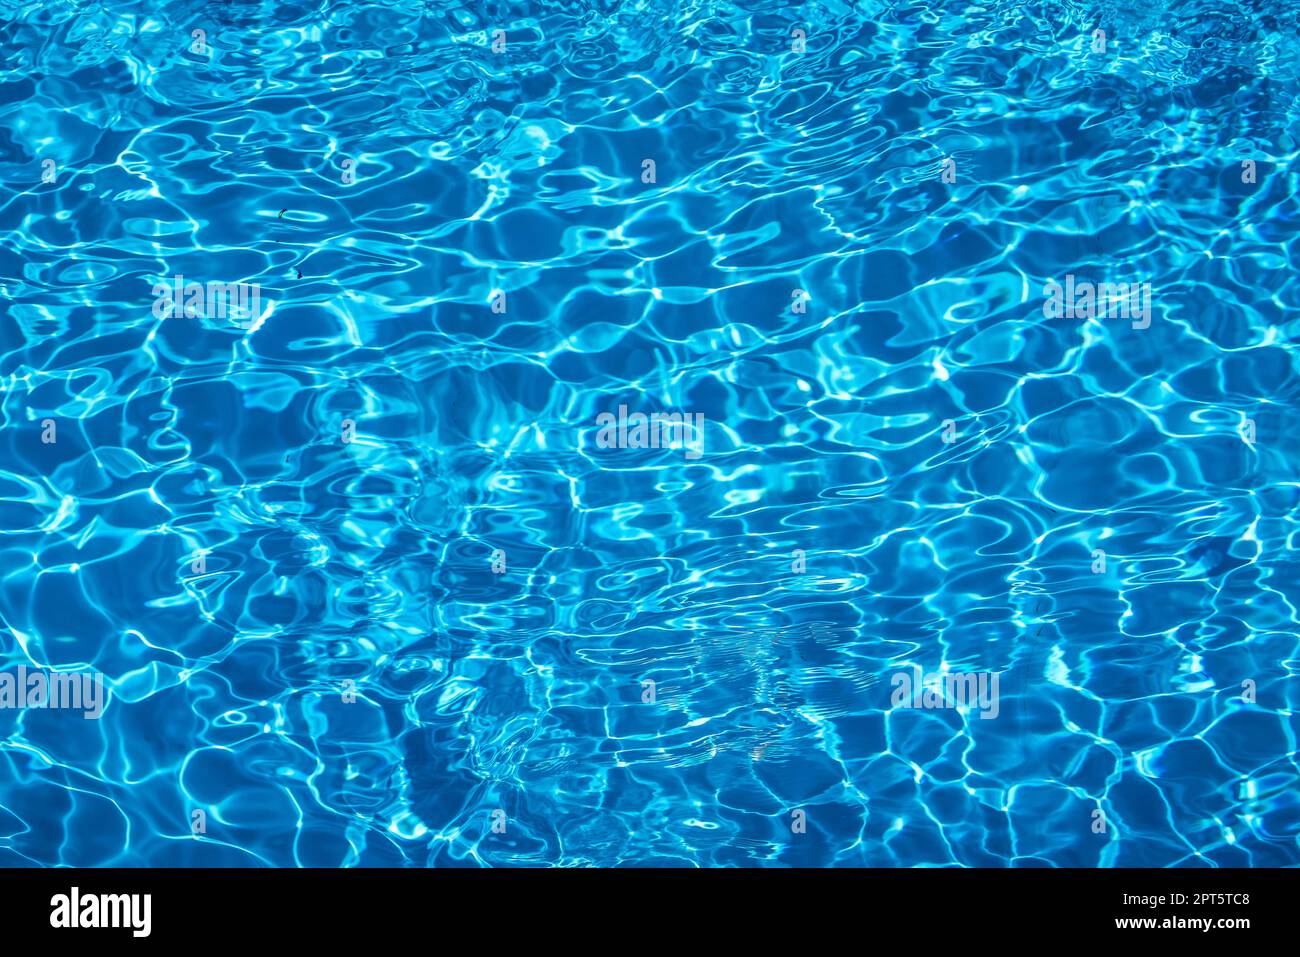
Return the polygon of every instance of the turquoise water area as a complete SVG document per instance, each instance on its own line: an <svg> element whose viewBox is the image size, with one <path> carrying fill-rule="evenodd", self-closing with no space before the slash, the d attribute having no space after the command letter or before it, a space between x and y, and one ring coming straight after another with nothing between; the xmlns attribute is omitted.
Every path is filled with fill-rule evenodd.
<svg viewBox="0 0 1300 957"><path fill-rule="evenodd" d="M11 866L1272 866L1300 864L1297 653L1300 530L1297 233L1300 3L556 2L0 2L0 672L101 674L110 696L102 715L0 701L0 864ZM985 690L973 703L923 693L948 677ZM1097 283L1134 284L1135 298L1081 299Z"/></svg>

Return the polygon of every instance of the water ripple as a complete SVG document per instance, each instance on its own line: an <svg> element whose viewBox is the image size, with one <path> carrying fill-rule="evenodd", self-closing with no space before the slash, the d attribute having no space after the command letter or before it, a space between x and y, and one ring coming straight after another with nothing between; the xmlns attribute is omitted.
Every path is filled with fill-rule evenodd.
<svg viewBox="0 0 1300 957"><path fill-rule="evenodd" d="M1300 864L1296 723L1300 513L1296 160L1300 3L808 3L550 0L528 4L183 2L94 4L0 0L0 384L1 672L102 674L111 697L102 715L0 702L0 862L7 865L504 866L514 865L1265 866ZM1069 281L1150 284L1149 314L1048 315L1049 287ZM702 415L702 429L652 443L627 438L626 413ZM185 313L185 281L257 290L245 311ZM926 704L925 691L965 676L998 679L992 697Z"/></svg>

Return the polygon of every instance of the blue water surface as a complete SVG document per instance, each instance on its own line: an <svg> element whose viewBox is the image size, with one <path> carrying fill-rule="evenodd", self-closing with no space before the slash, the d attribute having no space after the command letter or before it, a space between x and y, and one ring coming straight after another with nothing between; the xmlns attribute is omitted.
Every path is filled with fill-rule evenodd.
<svg viewBox="0 0 1300 957"><path fill-rule="evenodd" d="M105 866L1271 866L1299 864L1300 322L1300 1L774 3L769 0L530 0L519 2L0 2L0 669L103 674L111 699L98 720L63 708L0 707L0 864ZM1048 313L1050 282L1147 283L1150 321ZM914 707L894 694L900 674L997 675L997 707ZM699 445L640 449L597 426L618 411L703 416ZM256 285L259 306L248 321L157 308L175 281Z"/></svg>

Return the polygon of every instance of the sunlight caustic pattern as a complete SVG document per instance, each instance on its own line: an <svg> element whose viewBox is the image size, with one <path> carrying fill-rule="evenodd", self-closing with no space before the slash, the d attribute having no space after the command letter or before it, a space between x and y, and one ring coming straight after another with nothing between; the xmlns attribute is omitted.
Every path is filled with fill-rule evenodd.
<svg viewBox="0 0 1300 957"><path fill-rule="evenodd" d="M0 2L0 864L103 866L1270 866L1299 864L1300 383L1298 379L1300 2L984 3L533 0L526 2Z"/></svg>

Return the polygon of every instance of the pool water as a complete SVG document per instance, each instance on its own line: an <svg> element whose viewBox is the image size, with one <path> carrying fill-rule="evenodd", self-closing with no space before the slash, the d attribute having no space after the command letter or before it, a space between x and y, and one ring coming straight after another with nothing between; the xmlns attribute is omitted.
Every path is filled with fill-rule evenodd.
<svg viewBox="0 0 1300 957"><path fill-rule="evenodd" d="M0 864L103 866L1272 866L1300 864L1300 612L1300 206L1300 2L1005 3L537 2L0 2L0 672L103 677L103 713L0 699Z"/></svg>

